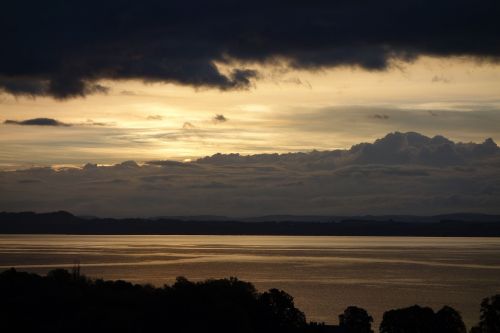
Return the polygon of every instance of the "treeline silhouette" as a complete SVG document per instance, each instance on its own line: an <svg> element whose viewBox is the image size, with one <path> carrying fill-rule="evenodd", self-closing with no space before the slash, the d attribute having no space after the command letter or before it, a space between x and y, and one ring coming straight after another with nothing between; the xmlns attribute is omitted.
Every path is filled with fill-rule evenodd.
<svg viewBox="0 0 500 333"><path fill-rule="evenodd" d="M7 234L166 234L189 235L305 235L309 236L320 235L357 236L450 236L500 237L500 216L493 215L467 214L459 214L423 218L405 216L399 217L404 220L397 220L381 218L351 218L338 221L320 222L312 220L304 221L274 221L270 220L262 222L231 220L185 220L168 218L150 219L81 218L64 211L39 214L31 212L12 213L0 212L0 233Z"/></svg>
<svg viewBox="0 0 500 333"><path fill-rule="evenodd" d="M212 279L201 282L192 282L180 276L172 286L166 285L160 288L149 285L139 285L120 280L114 281L86 278L76 265L72 272L62 269L52 270L45 276L10 269L0 273L0 331L5 332L164 332L272 333L373 333L373 318L362 308L350 306L339 316L339 325L327 325L323 323L307 322L305 314L296 307L292 296L281 290L273 289L261 293L250 283L233 278L223 279ZM466 328L459 313L448 305L435 313L431 308L416 306L386 311L379 328L379 333L466 333ZM479 324L471 329L470 333L500 333L500 294L486 299L481 304L481 315Z"/></svg>

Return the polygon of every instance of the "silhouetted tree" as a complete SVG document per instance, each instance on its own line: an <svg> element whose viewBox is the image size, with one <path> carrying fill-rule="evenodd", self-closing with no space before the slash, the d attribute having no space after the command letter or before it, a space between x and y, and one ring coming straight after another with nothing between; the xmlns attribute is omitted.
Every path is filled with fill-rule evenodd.
<svg viewBox="0 0 500 333"><path fill-rule="evenodd" d="M447 305L436 313L431 308L415 305L407 308L392 310L385 312L380 327L380 333L465 333L466 329L460 314L455 310Z"/></svg>
<svg viewBox="0 0 500 333"><path fill-rule="evenodd" d="M0 273L0 328L2 332L32 332L41 333L74 332L78 333L97 332L119 332L123 333L160 331L190 333L331 333L335 332L350 333L374 333L371 329L372 317L363 309L349 306L340 317L340 327L331 325L307 323L304 313L295 307L293 297L281 290L273 289L260 294L252 284L234 278L210 280L195 283L180 276L173 285L160 288L149 285L138 285L123 281L92 280L74 270L70 272L60 269L50 271L46 277L10 269ZM450 307L444 307L435 314L430 308L414 306L409 308L387 311L380 326L380 333L465 333L465 327L459 313ZM481 307L481 321L474 333L499 333L500 295L483 300Z"/></svg>
<svg viewBox="0 0 500 333"><path fill-rule="evenodd" d="M500 332L500 294L496 295L483 299L481 305L480 316L480 320L479 324L471 329L471 333L496 333Z"/></svg>
<svg viewBox="0 0 500 333"><path fill-rule="evenodd" d="M306 325L306 321L304 313L295 307L293 297L282 290L274 289L270 289L269 291L262 294L259 298L262 314L266 321L266 326L273 327L273 332L292 332L302 330Z"/></svg>
<svg viewBox="0 0 500 333"><path fill-rule="evenodd" d="M466 328L464 323L459 312L452 308L453 307L445 306L436 313L436 331L442 333L466 333Z"/></svg>
<svg viewBox="0 0 500 333"><path fill-rule="evenodd" d="M150 285L138 285L123 281L91 280L80 274L60 269L51 271L44 277L11 269L0 273L0 322L1 332L107 332L148 332L165 331L189 333L193 332L218 333L256 333L303 332L307 326L304 314L294 306L293 298L283 291L273 290L262 294L258 293L253 285L235 278L210 280L195 283L181 277L171 286L157 288Z"/></svg>
<svg viewBox="0 0 500 333"><path fill-rule="evenodd" d="M67 283L71 281L73 276L67 270L63 269L54 269L56 270L49 271L47 274L47 278L59 283Z"/></svg>
<svg viewBox="0 0 500 333"><path fill-rule="evenodd" d="M410 307L401 309L391 310L384 313L380 328L380 333L433 333L435 326L435 315L432 309L427 307L422 307L415 305Z"/></svg>
<svg viewBox="0 0 500 333"><path fill-rule="evenodd" d="M339 315L339 325L342 330L347 333L373 333L371 326L373 319L366 310L355 306L350 306L344 310L343 314Z"/></svg>

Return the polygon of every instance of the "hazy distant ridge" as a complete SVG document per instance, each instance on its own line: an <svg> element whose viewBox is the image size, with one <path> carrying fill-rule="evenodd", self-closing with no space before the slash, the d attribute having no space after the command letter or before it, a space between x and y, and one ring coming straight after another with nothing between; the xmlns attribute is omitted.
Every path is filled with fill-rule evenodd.
<svg viewBox="0 0 500 333"><path fill-rule="evenodd" d="M196 235L298 235L321 236L325 235L374 236L459 236L500 237L500 216L473 214L457 214L445 216L427 217L406 217L406 220L396 220L378 217L349 218L339 221L320 222L316 221L294 221L291 216L288 220L281 220L270 218L264 221L254 222L231 220L207 220L203 221L171 219L137 219L81 218L62 211L50 213L38 214L30 212L14 213L0 213L0 233L9 234L173 234ZM259 221L259 217L253 220Z"/></svg>

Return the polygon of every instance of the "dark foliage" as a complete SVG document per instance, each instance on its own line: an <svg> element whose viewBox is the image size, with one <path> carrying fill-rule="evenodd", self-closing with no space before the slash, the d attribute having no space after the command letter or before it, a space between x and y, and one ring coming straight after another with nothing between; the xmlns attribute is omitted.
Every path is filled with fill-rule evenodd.
<svg viewBox="0 0 500 333"><path fill-rule="evenodd" d="M436 314L436 321L437 331L441 333L466 333L466 328L464 323L459 312L452 308L448 306L444 306L443 308L439 310Z"/></svg>
<svg viewBox="0 0 500 333"><path fill-rule="evenodd" d="M306 319L304 313L302 312L294 306L293 297L281 290L275 289L270 289L269 291L262 294L259 298L259 304L261 311L265 316L263 319L267 326L272 327L273 331L278 332L282 331L287 332L299 331L306 326Z"/></svg>
<svg viewBox="0 0 500 333"><path fill-rule="evenodd" d="M406 308L388 311L384 313L382 322L380 326L380 333L466 333L465 326L459 313L450 307L446 306L436 313L430 308L416 305Z"/></svg>
<svg viewBox="0 0 500 333"><path fill-rule="evenodd" d="M471 329L471 333L496 333L500 332L500 294L484 299L481 304L481 313L479 325Z"/></svg>
<svg viewBox="0 0 500 333"><path fill-rule="evenodd" d="M122 281L91 280L78 274L59 269L50 272L44 277L10 269L0 274L0 321L4 332L152 332L161 331L184 332L303 332L306 327L305 315L294 306L293 298L283 291L274 289L262 294L258 293L252 284L233 278L207 281L195 283L181 277L171 286L156 288L149 285L137 285Z"/></svg>
<svg viewBox="0 0 500 333"><path fill-rule="evenodd" d="M355 306L350 306L344 310L343 314L339 315L339 326L343 329L345 333L373 333L371 326L373 319L366 310Z"/></svg>
<svg viewBox="0 0 500 333"><path fill-rule="evenodd" d="M62 269L51 270L45 277L12 269L0 273L0 320L2 332L147 332L164 331L168 332L269 333L373 333L371 326L373 319L366 310L353 306L348 307L339 317L339 326L311 322L307 323L304 313L295 307L293 297L281 290L273 289L260 294L252 284L233 278L193 282L179 276L172 286L166 285L160 288L149 285L139 285L119 280L115 281L93 280L81 275L78 266L72 272ZM380 326L380 333L466 333L466 328L459 313L448 305L435 313L431 308L416 306L387 311ZM470 331L476 333L498 333L500 325L500 294L483 300L481 307L481 322Z"/></svg>

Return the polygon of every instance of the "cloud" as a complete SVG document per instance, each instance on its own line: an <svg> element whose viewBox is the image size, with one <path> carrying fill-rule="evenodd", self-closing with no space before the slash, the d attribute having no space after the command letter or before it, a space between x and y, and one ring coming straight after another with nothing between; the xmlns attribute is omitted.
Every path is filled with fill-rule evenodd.
<svg viewBox="0 0 500 333"><path fill-rule="evenodd" d="M373 118L382 120L386 120L390 118L388 115L384 114L376 114L372 116Z"/></svg>
<svg viewBox="0 0 500 333"><path fill-rule="evenodd" d="M29 119L21 121L13 120L6 120L5 119L4 124L13 125L34 126L56 126L54 127L61 126L71 126L71 124L64 123L54 119L50 118L35 118L33 119Z"/></svg>
<svg viewBox="0 0 500 333"><path fill-rule="evenodd" d="M332 169L349 165L370 165L374 164L391 165L416 165L443 166L460 165L479 162L486 158L500 158L500 149L492 139L486 139L482 144L470 143L455 143L442 136L438 135L431 138L414 132L402 133L396 132L389 134L373 143L361 143L353 146L348 150L316 151L309 153L263 154L244 156L237 154L217 154L199 159L197 163L220 165L250 165L262 163L290 163L317 170L324 169Z"/></svg>
<svg viewBox="0 0 500 333"><path fill-rule="evenodd" d="M87 121L83 123L79 124L74 124L76 125L89 126L97 126L106 127L115 125L115 123L109 122L97 122L91 119L87 119Z"/></svg>
<svg viewBox="0 0 500 333"><path fill-rule="evenodd" d="M163 116L159 115L151 115L147 117L147 120L163 120Z"/></svg>
<svg viewBox="0 0 500 333"><path fill-rule="evenodd" d="M137 94L133 91L127 90L123 90L119 93L122 95L127 96L134 96Z"/></svg>
<svg viewBox="0 0 500 333"><path fill-rule="evenodd" d="M308 89L312 89L312 86L310 82L306 80L301 80L300 78L296 77L291 77L280 81L276 81L279 83L280 82L291 84L299 85L307 87Z"/></svg>
<svg viewBox="0 0 500 333"><path fill-rule="evenodd" d="M184 122L184 123L182 127L184 129L192 129L196 128L196 126L189 122Z"/></svg>
<svg viewBox="0 0 500 333"><path fill-rule="evenodd" d="M445 57L466 56L489 61L499 61L499 50L500 4L496 1L481 1L473 5L467 0L410 1L320 1L312 3L298 2L287 3L259 0L235 4L224 0L187 2L178 0L164 2L151 0L139 1L84 1L42 3L34 0L11 1L4 6L0 19L2 31L9 31L2 42L7 46L0 55L0 89L13 95L51 96L61 99L107 92L108 88L98 84L99 80L120 80L137 79L149 82L168 82L197 87L217 88L223 90L248 88L259 75L251 66L256 63L279 63L289 68L312 69L339 66L355 66L371 70L382 70L388 67L393 59L411 61L422 55ZM222 71L217 64L231 65L230 71Z"/></svg>
<svg viewBox="0 0 500 333"><path fill-rule="evenodd" d="M431 81L434 83L450 83L451 81L451 80L443 76L440 76L437 75L433 76L433 77Z"/></svg>
<svg viewBox="0 0 500 333"><path fill-rule="evenodd" d="M57 127L61 126L64 127L77 126L106 127L115 125L115 123L107 122L97 122L91 119L87 119L85 122L77 123L68 123L62 122L58 120L50 118L34 118L20 121L14 120L5 120L3 124L10 125L37 126L50 126Z"/></svg>
<svg viewBox="0 0 500 333"><path fill-rule="evenodd" d="M221 114L218 114L213 117L213 122L216 123L222 123L228 121L228 120L225 116Z"/></svg>
<svg viewBox="0 0 500 333"><path fill-rule="evenodd" d="M189 163L169 161L154 161L143 163L129 161L109 166L89 164L80 169L74 168L59 169L39 168L0 172L0 210L12 211L29 210L48 211L64 209L78 214L108 216L222 215L231 216L254 216L276 214L307 215L418 214L434 214L469 211L500 214L500 174L498 170L500 163L500 150L492 140L485 140L482 144L457 143L440 136L427 137L412 133L392 133L372 143L363 143L346 150L303 153L244 155L234 154L219 154Z"/></svg>
<svg viewBox="0 0 500 333"><path fill-rule="evenodd" d="M4 77L0 71L0 92L2 91L17 96L28 96L32 97L41 96L51 96L57 99L64 99L76 97L83 97L90 94L107 94L111 90L107 87L89 80L85 80L71 77L49 79L32 77L28 78L24 77ZM0 70L2 70L1 63L0 65ZM2 61L1 56L0 61Z"/></svg>
<svg viewBox="0 0 500 333"><path fill-rule="evenodd" d="M179 161L163 160L156 160L152 161L149 161L145 164L152 165L167 167L179 167L186 168L197 167L197 164L178 162Z"/></svg>

